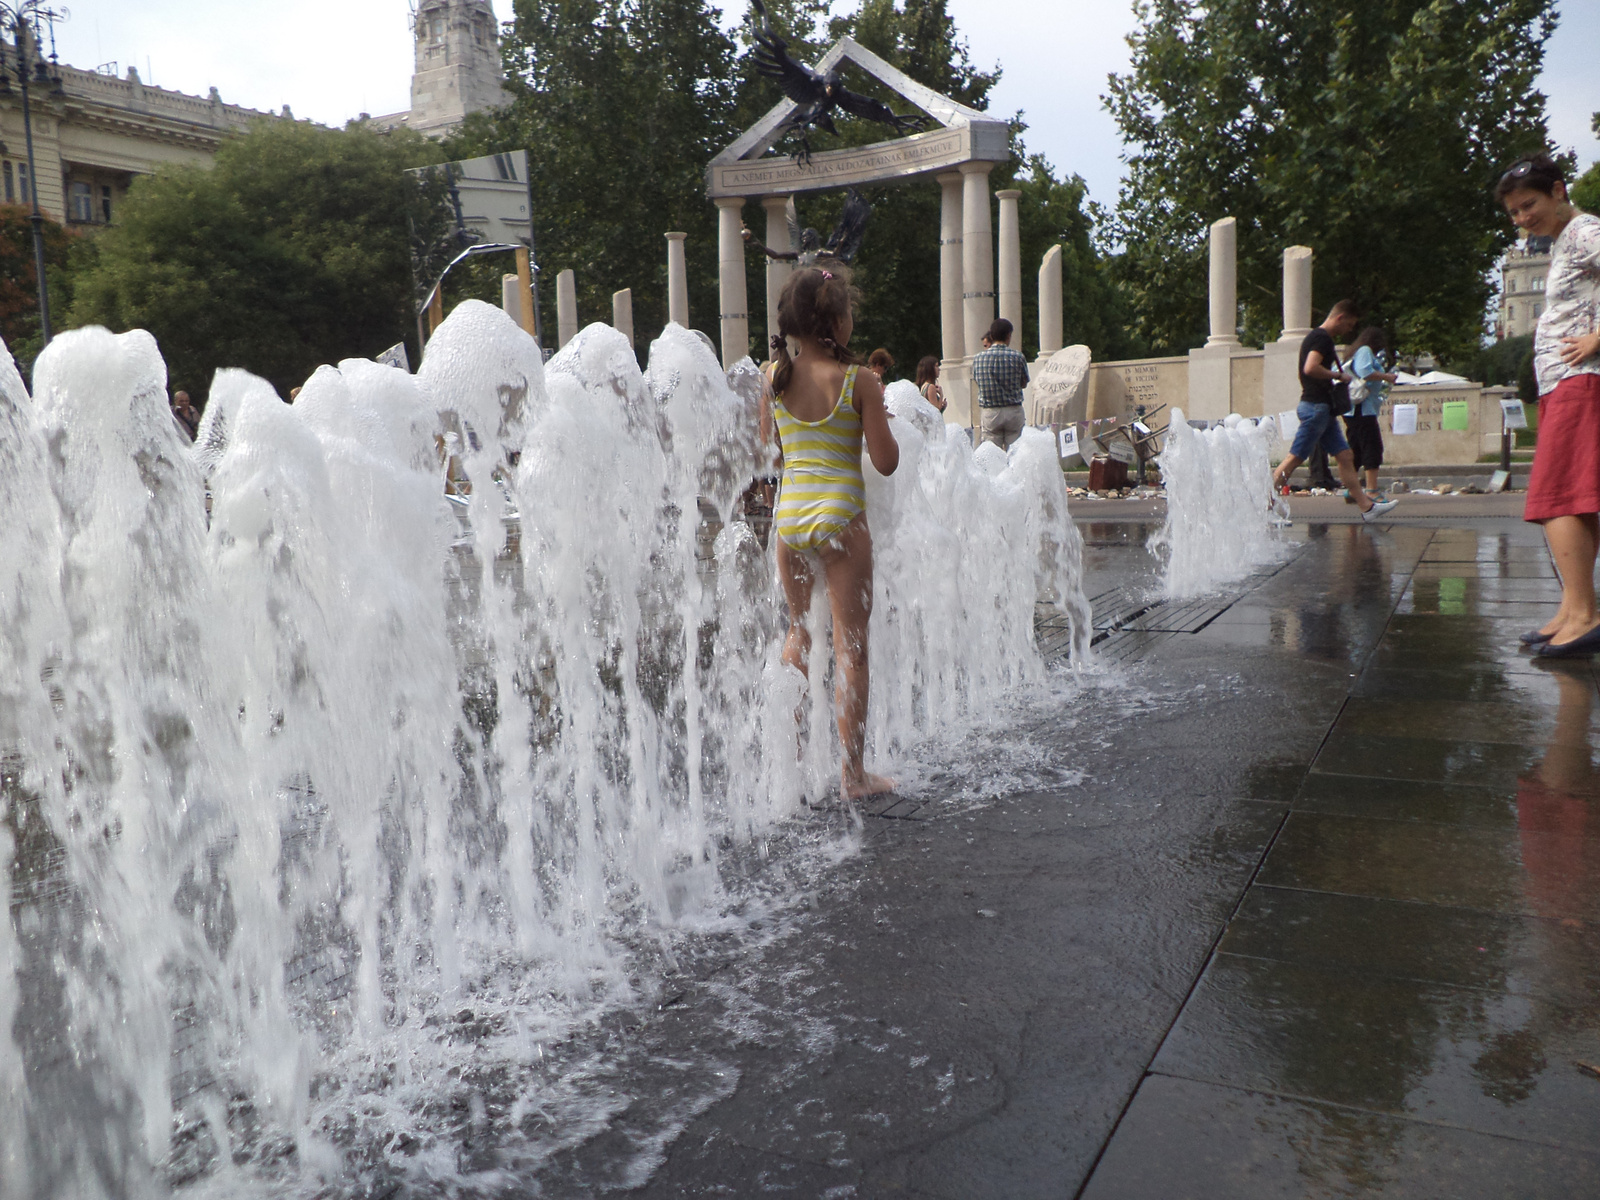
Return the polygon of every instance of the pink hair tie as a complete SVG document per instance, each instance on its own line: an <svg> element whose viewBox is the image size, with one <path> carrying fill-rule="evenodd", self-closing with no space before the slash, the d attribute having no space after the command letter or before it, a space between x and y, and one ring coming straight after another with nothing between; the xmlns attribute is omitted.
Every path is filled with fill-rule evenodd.
<svg viewBox="0 0 1600 1200"><path fill-rule="evenodd" d="M822 277L825 281L834 279L834 275L830 271L822 270Z"/></svg>

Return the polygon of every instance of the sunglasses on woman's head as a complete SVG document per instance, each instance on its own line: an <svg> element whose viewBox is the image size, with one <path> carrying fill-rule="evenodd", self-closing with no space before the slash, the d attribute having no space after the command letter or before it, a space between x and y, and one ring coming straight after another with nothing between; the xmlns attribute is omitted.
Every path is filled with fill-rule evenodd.
<svg viewBox="0 0 1600 1200"><path fill-rule="evenodd" d="M1501 182L1522 178L1529 174L1536 164L1530 160L1525 160L1516 164L1502 175Z"/></svg>

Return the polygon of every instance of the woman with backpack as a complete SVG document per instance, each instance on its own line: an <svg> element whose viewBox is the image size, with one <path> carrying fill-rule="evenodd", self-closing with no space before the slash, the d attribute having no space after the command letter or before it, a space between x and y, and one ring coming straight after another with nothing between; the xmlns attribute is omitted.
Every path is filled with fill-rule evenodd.
<svg viewBox="0 0 1600 1200"><path fill-rule="evenodd" d="M1380 326L1367 326L1347 350L1350 364L1352 410L1345 418L1347 439L1353 455L1353 466L1363 475L1364 491L1375 496L1378 490L1378 471L1382 464L1384 449L1379 422L1381 405L1389 386L1397 382L1397 376L1384 370L1383 356L1386 351L1386 337Z"/></svg>

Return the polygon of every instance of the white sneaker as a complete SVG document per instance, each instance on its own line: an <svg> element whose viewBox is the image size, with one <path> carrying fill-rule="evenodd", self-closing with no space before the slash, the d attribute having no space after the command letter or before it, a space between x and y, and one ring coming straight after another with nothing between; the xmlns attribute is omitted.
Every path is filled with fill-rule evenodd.
<svg viewBox="0 0 1600 1200"><path fill-rule="evenodd" d="M1371 508L1361 514L1364 521L1374 521L1398 506L1398 500L1375 501Z"/></svg>

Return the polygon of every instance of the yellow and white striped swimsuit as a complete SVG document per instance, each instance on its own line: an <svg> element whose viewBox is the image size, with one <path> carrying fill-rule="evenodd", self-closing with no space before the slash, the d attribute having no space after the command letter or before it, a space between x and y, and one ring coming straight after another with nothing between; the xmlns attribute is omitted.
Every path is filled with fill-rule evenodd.
<svg viewBox="0 0 1600 1200"><path fill-rule="evenodd" d="M773 518L779 537L792 548L812 553L835 537L866 507L861 466L862 421L852 402L857 366L848 366L838 402L827 417L817 422L800 421L786 409L781 395L777 396L773 409L785 466Z"/></svg>

